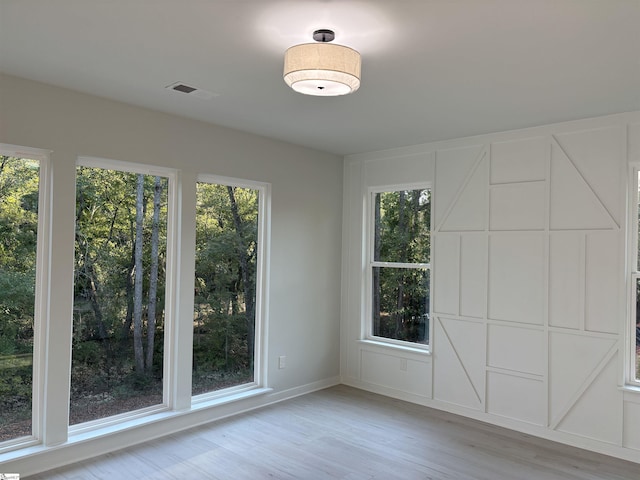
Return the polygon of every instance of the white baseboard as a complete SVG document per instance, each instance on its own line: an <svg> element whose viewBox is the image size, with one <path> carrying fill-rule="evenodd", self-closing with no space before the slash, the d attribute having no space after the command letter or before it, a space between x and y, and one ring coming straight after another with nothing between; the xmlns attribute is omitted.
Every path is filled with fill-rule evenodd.
<svg viewBox="0 0 640 480"><path fill-rule="evenodd" d="M640 464L640 451L613 444L599 441L589 438L550 429L546 427L532 424L441 401L366 382L350 377L342 377L343 384L374 393L444 411L483 422L574 447L618 458Z"/></svg>
<svg viewBox="0 0 640 480"><path fill-rule="evenodd" d="M431 399L428 397L415 394L376 384L366 382L350 377L344 377L340 380L342 384L385 396L425 406L430 406Z"/></svg>

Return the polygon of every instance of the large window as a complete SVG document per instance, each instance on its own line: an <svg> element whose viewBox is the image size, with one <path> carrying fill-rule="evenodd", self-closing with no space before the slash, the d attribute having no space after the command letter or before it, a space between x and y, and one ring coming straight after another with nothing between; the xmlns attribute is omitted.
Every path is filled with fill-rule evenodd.
<svg viewBox="0 0 640 480"><path fill-rule="evenodd" d="M33 403L34 377L33 373L34 355L34 334L39 320L36 316L36 277L40 172L40 161L5 155L0 155L0 442L31 436L33 432Z"/></svg>
<svg viewBox="0 0 640 480"><path fill-rule="evenodd" d="M168 177L120 169L94 165L88 161L76 169L76 222L70 415L69 424L74 425L163 403L164 312L166 276Z"/></svg>
<svg viewBox="0 0 640 480"><path fill-rule="evenodd" d="M640 173L636 167L632 174L631 196L632 200L630 209L632 217L631 239L630 243L632 252L629 256L631 263L631 301L629 329L630 346L629 369L629 378L630 382L640 385L640 251Z"/></svg>
<svg viewBox="0 0 640 480"><path fill-rule="evenodd" d="M261 192L258 188L218 183L214 179L197 182L195 279L192 391L195 395L254 382L256 339L256 300L258 285L257 281L260 251L259 237Z"/></svg>
<svg viewBox="0 0 640 480"><path fill-rule="evenodd" d="M370 277L371 307L370 325L367 331L370 337L392 342L428 345L429 341L430 267L430 190L426 188L410 188L390 191L373 191L370 198L371 230L369 273Z"/></svg>
<svg viewBox="0 0 640 480"><path fill-rule="evenodd" d="M163 418L182 417L184 413L263 393L265 375L263 324L266 313L266 258L270 186L264 183L181 172L173 169L82 156L76 165L60 164L54 179L46 151L0 144L0 454L38 445L58 445L67 441L97 437Z"/></svg>

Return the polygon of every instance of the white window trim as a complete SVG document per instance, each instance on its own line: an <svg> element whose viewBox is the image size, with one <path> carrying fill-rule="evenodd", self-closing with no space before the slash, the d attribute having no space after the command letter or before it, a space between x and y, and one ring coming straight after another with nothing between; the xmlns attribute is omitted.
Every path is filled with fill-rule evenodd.
<svg viewBox="0 0 640 480"><path fill-rule="evenodd" d="M35 160L39 161L38 221L36 256L36 271L34 317L34 332L32 366L32 435L3 443L0 453L39 444L42 442L43 432L44 395L46 366L45 346L49 322L48 315L48 307L50 295L50 261L51 209L51 176L50 157L51 151L42 149L6 144L0 144L0 155Z"/></svg>
<svg viewBox="0 0 640 480"><path fill-rule="evenodd" d="M268 386L267 375L267 345L266 341L268 321L268 286L269 256L270 224L269 217L271 209L271 183L252 181L229 177L206 174L198 174L196 182L215 184L251 189L259 191L258 212L258 230L256 266L256 297L254 355L254 381L249 383L218 391L209 392L193 396L193 403L207 402L235 392L240 392L253 388L264 388Z"/></svg>
<svg viewBox="0 0 640 480"><path fill-rule="evenodd" d="M379 193L407 190L428 189L432 193L432 186L430 182L399 184L369 187L367 191L365 210L366 219L364 223L365 255L363 273L364 277L362 283L364 290L361 295L365 303L363 310L363 317L361 323L361 341L370 343L380 346L386 346L398 349L430 353L431 345L433 322L429 320L429 344L422 344L372 335L372 329L373 307L372 303L372 268L377 267L408 268L428 270L430 277L430 285L433 286L431 263L410 263L375 261L373 257L374 253L375 226L373 218L374 212L374 196ZM433 232L433 212L431 212L430 236ZM429 301L429 318L432 319L432 301ZM433 205L433 197L430 204ZM433 252L433 245L431 251Z"/></svg>
<svg viewBox="0 0 640 480"><path fill-rule="evenodd" d="M636 379L636 338L635 334L636 322L636 282L640 277L640 270L638 267L638 229L639 225L638 216L638 195L639 181L638 176L640 172L640 163L632 163L629 169L629 176L628 199L629 205L628 209L629 213L628 227L628 243L629 249L627 257L627 265L628 293L627 310L628 314L625 323L624 335L626 358L625 384L635 389L640 387L640 379Z"/></svg>
<svg viewBox="0 0 640 480"><path fill-rule="evenodd" d="M268 326L268 282L270 237L271 184L214 175L198 175L172 168L81 155L76 161L76 166L85 166L167 177L169 181L167 213L167 278L166 282L164 376L162 404L67 427L64 431L64 444L69 445L190 414L269 393L267 374L267 351L266 334ZM177 318L192 314L193 306L184 311L193 297L193 277L182 262L193 258L190 232L181 231L183 225L190 226L191 216L195 217L195 195L196 181L201 181L255 189L259 190L258 268L256 286L255 382L192 397L191 387L191 358L179 358L192 348L192 342L187 338L192 330L188 323L183 322L186 327L178 325ZM0 447L3 462L13 460L58 447L63 431L55 430L56 443L49 444L46 439L52 432L45 432L45 423L53 411L51 405L45 405L46 384L60 379L48 378L46 342L49 334L52 279L51 274L52 251L51 246L53 205L51 151L0 143L0 154L40 161L39 207L37 256L33 372L32 435L4 442Z"/></svg>
<svg viewBox="0 0 640 480"><path fill-rule="evenodd" d="M162 404L93 420L69 426L68 434L71 435L129 421L144 415L166 410L172 407L172 393L177 388L174 384L176 377L172 372L172 368L176 363L175 358L178 354L173 339L177 334L176 309L177 297L178 293L176 288L178 271L177 262L179 255L176 237L176 215L179 215L176 188L179 179L178 171L174 169L96 157L81 156L77 158L76 166L114 170L130 173L164 177L168 179L167 206L167 227L165 305L165 315L164 322L165 326L163 362L163 399Z"/></svg>

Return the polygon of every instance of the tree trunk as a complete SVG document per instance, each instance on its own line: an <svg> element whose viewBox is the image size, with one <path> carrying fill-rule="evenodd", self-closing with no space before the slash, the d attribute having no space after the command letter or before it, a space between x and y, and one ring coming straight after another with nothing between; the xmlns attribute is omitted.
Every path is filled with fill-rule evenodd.
<svg viewBox="0 0 640 480"><path fill-rule="evenodd" d="M156 323L156 313L157 291L158 280L159 230L160 205L162 189L161 177L156 175L154 185L153 212L151 244L151 255L150 276L147 321L147 344L146 369L148 373L152 372Z"/></svg>
<svg viewBox="0 0 640 480"><path fill-rule="evenodd" d="M243 223L240 217L235 197L235 187L227 186L228 195L230 201L232 214L237 235L237 252L240 265L240 272L242 280L246 314L247 336L248 360L250 369L253 369L254 357L255 325L255 304L253 287L253 283L250 279L249 270L248 254L243 235Z"/></svg>
<svg viewBox="0 0 640 480"><path fill-rule="evenodd" d="M134 333L134 345L135 367L137 372L141 374L144 372L144 357L142 337L143 336L142 315L143 272L143 231L144 209L144 175L137 175L136 192L136 227L135 250L135 268L134 291L134 309L133 313Z"/></svg>
<svg viewBox="0 0 640 480"><path fill-rule="evenodd" d="M133 321L133 317L134 303L133 299L134 295L135 261L135 239L132 233L132 239L131 259L127 274L125 290L127 299L127 308L125 316L125 321L122 328L121 337L121 343L125 344L128 341Z"/></svg>

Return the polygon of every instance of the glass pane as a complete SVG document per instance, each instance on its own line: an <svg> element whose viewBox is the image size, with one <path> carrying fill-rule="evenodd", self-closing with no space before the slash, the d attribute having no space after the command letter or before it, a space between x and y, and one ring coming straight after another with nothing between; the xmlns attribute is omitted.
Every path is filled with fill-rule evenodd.
<svg viewBox="0 0 640 480"><path fill-rule="evenodd" d="M251 189L204 183L197 183L196 245L192 394L196 395L246 383L253 381L256 293L256 275L258 232L258 211L259 191Z"/></svg>
<svg viewBox="0 0 640 480"><path fill-rule="evenodd" d="M429 313L430 291L430 272L426 269L415 269L380 267L373 267L373 335L386 338L424 344L429 344Z"/></svg>
<svg viewBox="0 0 640 480"><path fill-rule="evenodd" d="M102 418L162 403L163 349L168 183L167 178L89 167L77 167L73 335L71 386L70 425Z"/></svg>
<svg viewBox="0 0 640 480"><path fill-rule="evenodd" d="M428 263L430 258L430 190L426 189L376 193L374 197L374 261L413 263Z"/></svg>
<svg viewBox="0 0 640 480"><path fill-rule="evenodd" d="M0 442L32 435L32 387L35 287L39 184L39 162L32 160L0 156Z"/></svg>
<svg viewBox="0 0 640 480"><path fill-rule="evenodd" d="M640 382L640 279L636 279L636 309L635 342L635 380Z"/></svg>

